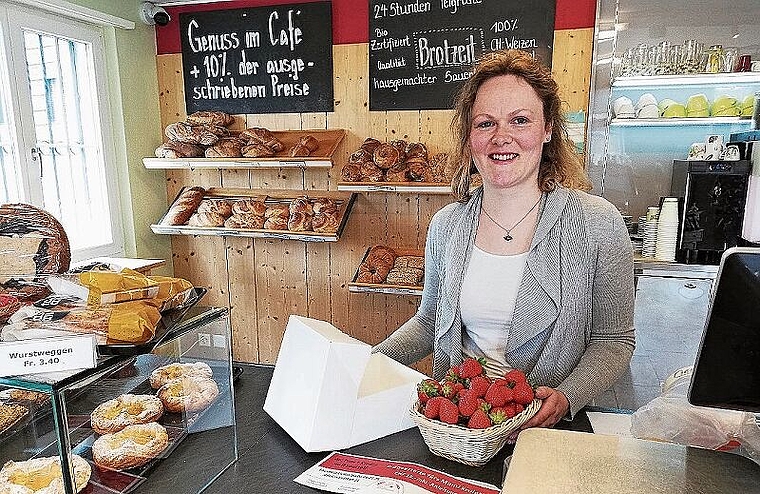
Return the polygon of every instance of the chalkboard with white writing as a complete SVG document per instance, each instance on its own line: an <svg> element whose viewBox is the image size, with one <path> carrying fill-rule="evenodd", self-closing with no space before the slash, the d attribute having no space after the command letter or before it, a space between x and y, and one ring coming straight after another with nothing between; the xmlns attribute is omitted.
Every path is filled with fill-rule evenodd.
<svg viewBox="0 0 760 494"><path fill-rule="evenodd" d="M483 53L510 48L519 48L530 52L547 65L551 65L556 0L370 0L369 24L370 98L370 110L451 109L456 91L469 76L473 64Z"/></svg>
<svg viewBox="0 0 760 494"><path fill-rule="evenodd" d="M287 5L184 13L179 15L186 108L187 114L201 110L221 110L232 114L333 111L332 22L330 1Z"/></svg>

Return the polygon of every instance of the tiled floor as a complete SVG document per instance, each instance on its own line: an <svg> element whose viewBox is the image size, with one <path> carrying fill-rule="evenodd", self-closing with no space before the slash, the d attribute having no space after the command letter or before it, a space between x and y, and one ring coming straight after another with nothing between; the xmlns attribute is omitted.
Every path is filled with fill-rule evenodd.
<svg viewBox="0 0 760 494"><path fill-rule="evenodd" d="M709 304L710 281L657 278L641 278L638 283L634 323L636 331L636 349L628 371L612 388L593 401L593 405L635 410L659 395L662 383L673 371L686 366L693 365L700 342Z"/></svg>

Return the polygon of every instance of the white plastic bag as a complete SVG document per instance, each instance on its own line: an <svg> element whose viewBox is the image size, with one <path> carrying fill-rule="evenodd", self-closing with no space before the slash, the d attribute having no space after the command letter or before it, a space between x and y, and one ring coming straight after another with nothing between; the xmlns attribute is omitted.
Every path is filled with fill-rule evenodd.
<svg viewBox="0 0 760 494"><path fill-rule="evenodd" d="M760 431L755 414L737 411L715 409L691 405L686 398L691 379L692 367L686 367L676 371L668 377L663 385L662 394L637 410L632 416L631 432L636 438L664 441L722 451L729 451L746 456L760 464Z"/></svg>

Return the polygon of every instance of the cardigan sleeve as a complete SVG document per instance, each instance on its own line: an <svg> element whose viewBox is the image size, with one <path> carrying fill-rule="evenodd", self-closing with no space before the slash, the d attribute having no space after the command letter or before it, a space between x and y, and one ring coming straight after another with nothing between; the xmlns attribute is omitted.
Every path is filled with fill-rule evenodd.
<svg viewBox="0 0 760 494"><path fill-rule="evenodd" d="M600 393L610 388L628 368L634 350L635 342L633 322L634 302L633 255L628 233L620 213L610 204L604 201L604 206L592 208L589 212L590 231L596 250L592 294L591 332L586 349L574 370L557 388L565 394L570 404L570 417L574 415Z"/></svg>
<svg viewBox="0 0 760 494"><path fill-rule="evenodd" d="M374 347L372 351L382 353L406 365L412 364L432 353L434 340L436 312L439 295L438 290L441 274L441 252L443 248L445 236L441 233L444 229L444 210L439 210L432 219L428 231L425 250L425 269L422 299L417 311L407 322L402 325L386 339Z"/></svg>

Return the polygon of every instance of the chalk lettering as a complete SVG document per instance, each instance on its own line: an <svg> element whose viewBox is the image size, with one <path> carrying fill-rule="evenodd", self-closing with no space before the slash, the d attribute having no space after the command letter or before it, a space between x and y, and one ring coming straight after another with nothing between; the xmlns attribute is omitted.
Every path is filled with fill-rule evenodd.
<svg viewBox="0 0 760 494"><path fill-rule="evenodd" d="M465 81L470 77L471 73L467 71L459 73L452 73L451 71L447 70L444 75L444 82L450 82Z"/></svg>
<svg viewBox="0 0 760 494"><path fill-rule="evenodd" d="M538 46L535 38L531 39L521 39L514 36L510 38L495 38L491 40L490 47L492 50L511 49L518 49L525 50L536 49Z"/></svg>
<svg viewBox="0 0 760 494"><path fill-rule="evenodd" d="M425 2L415 1L414 3L406 5L402 5L396 2L389 3L390 12L389 16L393 17L419 13L430 12L431 8L430 2Z"/></svg>
<svg viewBox="0 0 760 494"><path fill-rule="evenodd" d="M287 26L285 29L279 28L279 32L276 32L278 28L275 25L275 21L279 20L279 15L276 10L272 12L269 17L269 32L270 42L272 46L280 45L289 47L290 51L294 51L296 46L302 42L303 34L301 29L295 25L294 15L299 15L300 11L295 12L289 9Z"/></svg>
<svg viewBox="0 0 760 494"><path fill-rule="evenodd" d="M241 60L238 65L238 71L239 75L257 75L258 71L260 65L258 61L248 61L245 50L241 50Z"/></svg>
<svg viewBox="0 0 760 494"><path fill-rule="evenodd" d="M268 60L266 65L268 74L279 73L289 73L289 77L294 80L299 80L299 73L303 71L305 67L304 61L300 58L296 59L288 59Z"/></svg>
<svg viewBox="0 0 760 494"><path fill-rule="evenodd" d="M237 33L209 34L199 36L195 36L194 33L199 26L194 18L188 25L187 32L187 36L188 42L193 52L197 53L207 51L220 51L237 48L240 43Z"/></svg>
<svg viewBox="0 0 760 494"><path fill-rule="evenodd" d="M449 9L449 14L456 14L460 6L468 6L480 4L482 3L482 0L441 0L441 9L444 10Z"/></svg>
<svg viewBox="0 0 760 494"><path fill-rule="evenodd" d="M456 44L450 45L448 40L443 40L442 44L438 46L432 45L426 37L420 37L417 41L417 59L419 68L430 68L450 66L471 65L475 59L475 40L472 34L465 39L465 44L460 45Z"/></svg>
<svg viewBox="0 0 760 494"><path fill-rule="evenodd" d="M435 84L437 76L430 76L425 73L419 73L412 77L389 79L377 79L373 78L373 85L375 89L390 89L394 92L398 91L398 88L402 86L416 86L428 84Z"/></svg>
<svg viewBox="0 0 760 494"><path fill-rule="evenodd" d="M383 62L378 60L377 64L378 70L383 70L396 68L400 67L404 67L407 65L404 57L397 57L399 58L394 58L386 62Z"/></svg>
<svg viewBox="0 0 760 494"><path fill-rule="evenodd" d="M403 38L389 38L378 40L371 40L370 49L374 51L381 50L387 50L391 52L396 48L407 47L411 47L411 41L409 35L408 35Z"/></svg>
<svg viewBox="0 0 760 494"><path fill-rule="evenodd" d="M292 96L305 96L309 94L309 85L306 83L282 83L277 75L274 74L270 75L270 80L272 92L272 96L278 97L283 96L287 97Z"/></svg>
<svg viewBox="0 0 760 494"><path fill-rule="evenodd" d="M236 85L234 78L230 78L229 85L213 85L207 80L202 87L196 86L192 88L193 100L200 100L229 99L232 98L237 99L260 98L266 97L267 93L266 87L262 85Z"/></svg>

